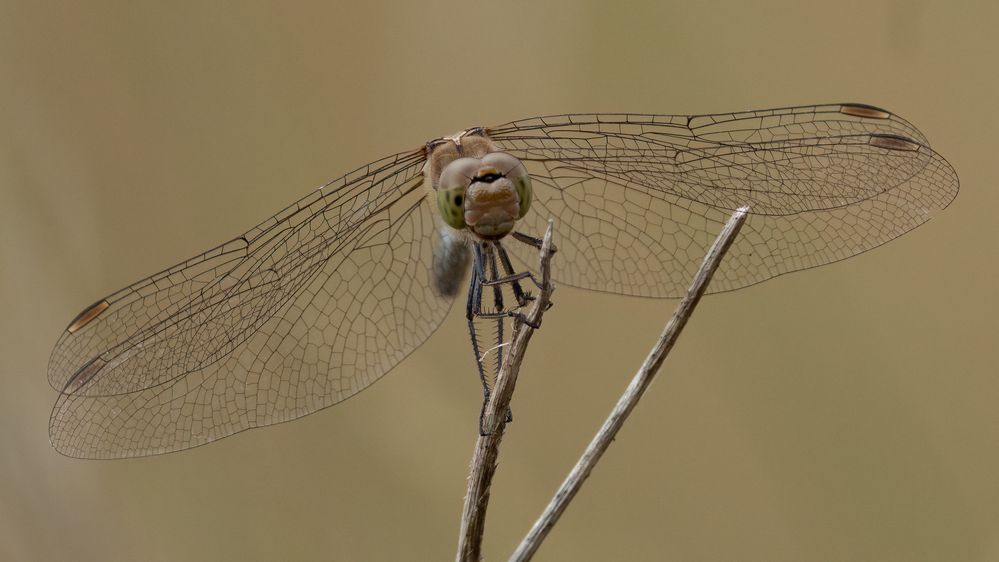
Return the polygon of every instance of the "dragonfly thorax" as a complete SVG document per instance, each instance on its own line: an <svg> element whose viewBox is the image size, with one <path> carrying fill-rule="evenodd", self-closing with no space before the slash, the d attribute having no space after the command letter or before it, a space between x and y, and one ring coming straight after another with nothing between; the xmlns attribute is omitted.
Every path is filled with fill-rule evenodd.
<svg viewBox="0 0 999 562"><path fill-rule="evenodd" d="M503 238L513 230L515 221L523 217L529 209L533 197L530 178L522 162L511 155L501 151L479 130L471 130L463 134L453 136L429 145L430 152L427 173L443 220L450 227L461 230L465 229L481 239L492 240Z"/></svg>

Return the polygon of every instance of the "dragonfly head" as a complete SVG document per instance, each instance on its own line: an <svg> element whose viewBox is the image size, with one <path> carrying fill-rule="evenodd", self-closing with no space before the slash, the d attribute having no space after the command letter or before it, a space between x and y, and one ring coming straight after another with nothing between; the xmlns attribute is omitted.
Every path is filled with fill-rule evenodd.
<svg viewBox="0 0 999 562"><path fill-rule="evenodd" d="M448 225L457 229L466 228L479 237L485 239L499 239L513 231L515 221L523 217L529 209L532 198L531 181L523 164L513 156L502 152L491 152L480 158L466 157L456 159L447 165L443 171L436 191L438 206L443 218Z"/></svg>
<svg viewBox="0 0 999 562"><path fill-rule="evenodd" d="M428 173L443 221L455 229L467 229L479 238L491 240L503 238L513 230L515 222L526 214L530 207L533 197L530 178L522 162L513 156L499 150L481 129L472 129L461 134L447 137L429 145Z"/></svg>

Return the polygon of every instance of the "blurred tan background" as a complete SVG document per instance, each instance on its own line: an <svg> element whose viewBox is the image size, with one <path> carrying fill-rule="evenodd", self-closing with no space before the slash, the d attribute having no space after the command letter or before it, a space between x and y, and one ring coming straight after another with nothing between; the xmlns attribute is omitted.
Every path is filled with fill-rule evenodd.
<svg viewBox="0 0 999 562"><path fill-rule="evenodd" d="M913 121L958 170L963 192L949 209L923 228L867 255L704 301L656 384L540 553L540 560L952 560L999 560L999 375L995 366L999 265L998 83L997 4L901 2L776 3L442 2L348 3L175 2L170 4L1 2L0 7L0 403L0 560L445 560L453 557L467 466L476 433L479 389L459 309L423 348L362 396L297 422L254 431L185 453L131 461L93 462L65 459L47 445L47 418L56 394L44 380L48 352L61 330L82 307L130 282L232 237L323 182L358 165L462 128L548 113L591 111L702 113L820 102L858 101L883 106ZM486 558L504 560L547 501L642 359L676 303L593 294L562 287L523 370L487 523Z"/></svg>

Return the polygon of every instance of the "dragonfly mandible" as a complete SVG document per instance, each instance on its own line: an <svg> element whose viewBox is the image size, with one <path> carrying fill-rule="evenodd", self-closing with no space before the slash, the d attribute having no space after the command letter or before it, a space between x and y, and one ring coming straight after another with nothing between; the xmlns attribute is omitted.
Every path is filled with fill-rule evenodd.
<svg viewBox="0 0 999 562"><path fill-rule="evenodd" d="M748 204L751 214L713 279L710 293L742 288L782 274L834 262L875 248L921 225L955 198L960 187L955 171L912 124L889 111L862 104L828 104L710 115L574 114L531 118L493 127L478 127L375 161L326 184L241 235L101 299L75 317L61 335L49 360L48 382L60 392L50 418L50 439L57 451L77 458L115 458L158 454L194 447L249 429L298 418L349 398L379 379L431 336L447 315L469 269L473 292L485 277L528 282L510 273L529 270L538 255L529 235L542 233L549 218L555 218L558 253L551 267L556 282L585 289L645 297L681 296L713 237L732 210ZM516 229L527 243L504 243ZM516 300L530 297L518 286Z"/></svg>

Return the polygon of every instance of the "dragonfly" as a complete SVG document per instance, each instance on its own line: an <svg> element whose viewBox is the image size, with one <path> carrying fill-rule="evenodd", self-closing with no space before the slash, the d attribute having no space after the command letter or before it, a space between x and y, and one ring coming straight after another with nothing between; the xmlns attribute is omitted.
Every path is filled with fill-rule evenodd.
<svg viewBox="0 0 999 562"><path fill-rule="evenodd" d="M955 171L916 127L892 112L865 104L841 103L702 115L570 114L529 118L491 127L474 127L374 161L326 184L237 237L102 298L78 314L62 332L49 359L48 381L59 393L50 417L50 441L59 453L78 458L119 458L159 454L195 447L250 429L295 419L343 401L371 385L424 343L441 325L467 278L466 316L471 327L477 319L511 317L530 299L531 269L537 260L536 237L553 218L558 253L551 266L553 280L572 287L639 297L681 297L715 234L736 207L749 206L749 217L714 277L709 292L733 291L787 273L834 262L868 251L920 226L953 201L960 187ZM515 295L486 311L481 300L501 287Z"/></svg>

